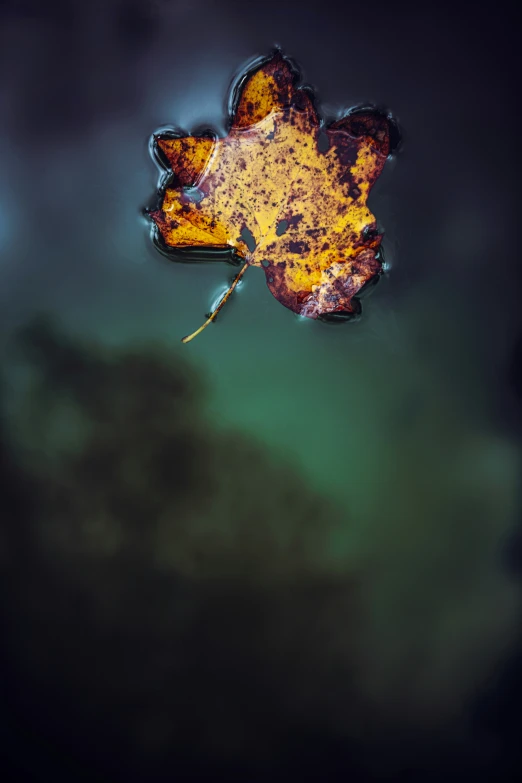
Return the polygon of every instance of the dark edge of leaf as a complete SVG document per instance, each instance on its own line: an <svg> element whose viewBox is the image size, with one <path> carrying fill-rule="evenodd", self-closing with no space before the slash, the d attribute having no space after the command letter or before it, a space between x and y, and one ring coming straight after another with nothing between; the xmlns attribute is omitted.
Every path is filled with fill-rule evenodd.
<svg viewBox="0 0 522 783"><path fill-rule="evenodd" d="M156 249L165 257L170 261L191 264L197 264L223 262L236 267L241 266L244 262L244 258L237 253L234 248L197 247L175 248L170 246L165 243L159 231L155 226L152 237L153 243Z"/></svg>
<svg viewBox="0 0 522 783"><path fill-rule="evenodd" d="M371 293L384 275L384 271L380 270L369 279L360 289L356 297L352 299L355 309L353 312L347 312L329 313L318 316L318 320L329 325L338 325L343 323L359 321L363 313L363 308L361 299L365 300ZM380 252L377 257L383 262L384 254Z"/></svg>
<svg viewBox="0 0 522 783"><path fill-rule="evenodd" d="M343 311L318 315L317 320L329 325L337 325L348 322L358 320L362 312L362 306L358 299L355 297L351 300L354 306L354 311Z"/></svg>
<svg viewBox="0 0 522 783"><path fill-rule="evenodd" d="M393 157L403 150L403 130L398 120L387 107L380 105L365 103L353 107L340 117L336 117L337 120L359 114L371 113L384 118L387 120L390 140L390 149L387 157Z"/></svg>

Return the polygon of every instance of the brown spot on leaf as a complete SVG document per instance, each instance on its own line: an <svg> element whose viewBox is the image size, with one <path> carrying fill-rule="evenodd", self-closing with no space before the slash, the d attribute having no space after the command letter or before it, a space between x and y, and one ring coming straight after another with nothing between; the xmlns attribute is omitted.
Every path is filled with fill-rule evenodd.
<svg viewBox="0 0 522 783"><path fill-rule="evenodd" d="M288 242L288 248L291 253L298 254L302 254L307 253L310 249L309 245L305 242L293 241Z"/></svg>

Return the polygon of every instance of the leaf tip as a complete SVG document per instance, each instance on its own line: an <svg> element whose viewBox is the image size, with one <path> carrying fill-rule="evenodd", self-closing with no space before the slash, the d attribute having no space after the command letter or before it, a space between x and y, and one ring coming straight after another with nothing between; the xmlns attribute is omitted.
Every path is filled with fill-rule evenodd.
<svg viewBox="0 0 522 783"><path fill-rule="evenodd" d="M147 217L157 225L163 220L163 214L160 208L155 210L147 210L146 213Z"/></svg>

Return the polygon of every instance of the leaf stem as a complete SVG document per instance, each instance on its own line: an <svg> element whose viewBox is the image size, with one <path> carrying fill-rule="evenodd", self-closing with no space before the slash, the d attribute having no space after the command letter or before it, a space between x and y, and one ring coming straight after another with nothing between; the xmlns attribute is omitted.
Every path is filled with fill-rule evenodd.
<svg viewBox="0 0 522 783"><path fill-rule="evenodd" d="M189 335L183 337L181 341L184 343L188 343L203 331L215 318L234 290L249 265L248 263L245 263L234 279L231 285L215 309L210 315L206 322L195 331Z"/></svg>

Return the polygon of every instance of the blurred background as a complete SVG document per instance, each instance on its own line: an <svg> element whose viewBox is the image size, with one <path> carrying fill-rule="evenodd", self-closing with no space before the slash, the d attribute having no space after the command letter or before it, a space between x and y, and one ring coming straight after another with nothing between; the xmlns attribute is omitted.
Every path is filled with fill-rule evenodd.
<svg viewBox="0 0 522 783"><path fill-rule="evenodd" d="M522 620L522 348L521 281L516 235L519 198L518 36L514 10L507 4L480 7L345 3L340 7L304 2L93 0L89 3L3 0L0 4L0 317L1 339L0 705L2 766L13 779L26 781L309 780L439 781L456 774L480 780L515 781L521 772ZM369 204L383 231L387 273L365 301L360 321L335 326L297 318L271 297L261 271L253 269L212 327L186 347L179 338L196 328L235 274L226 262L174 263L155 249L143 211L157 196L159 172L148 151L152 132L171 125L190 133L204 126L224 132L229 86L253 57L268 54L275 44L297 62L326 119L362 102L388 107L402 126L403 143L372 191Z"/></svg>

